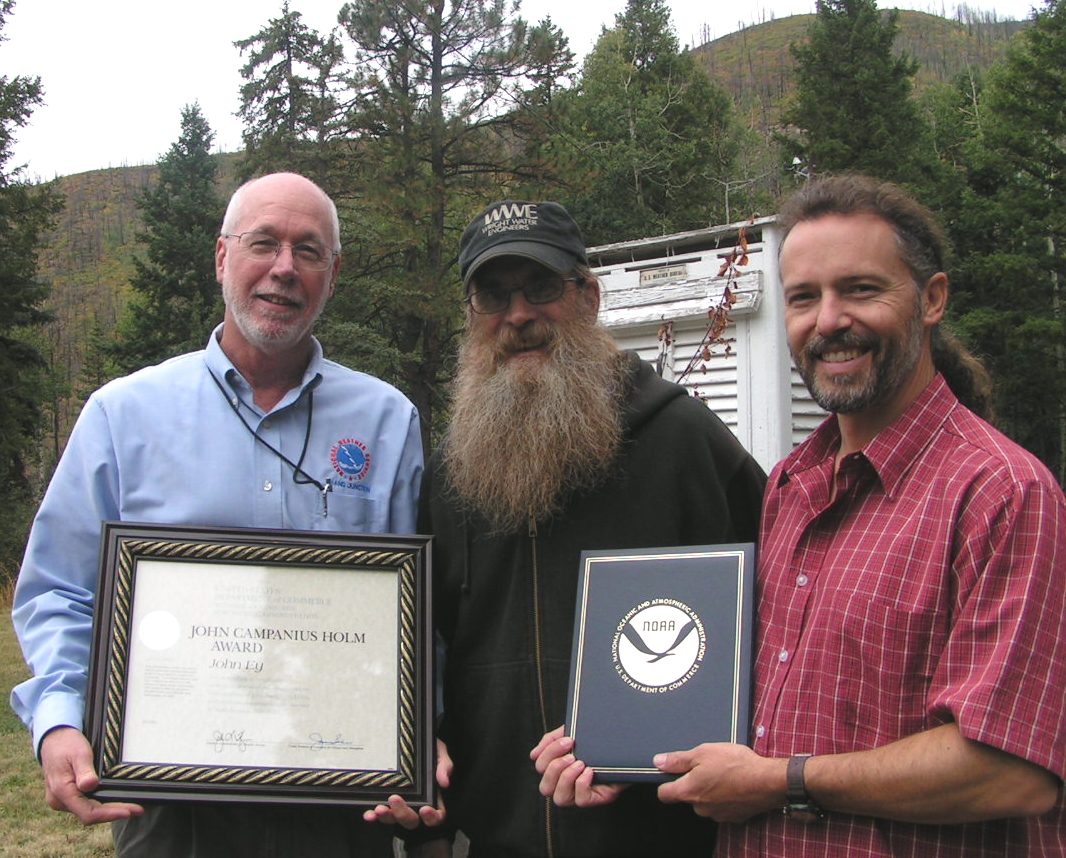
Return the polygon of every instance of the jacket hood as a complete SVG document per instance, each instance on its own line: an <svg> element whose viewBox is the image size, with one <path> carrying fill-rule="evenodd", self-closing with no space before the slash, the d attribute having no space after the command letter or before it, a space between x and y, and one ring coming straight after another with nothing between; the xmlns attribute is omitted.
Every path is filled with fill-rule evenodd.
<svg viewBox="0 0 1066 858"><path fill-rule="evenodd" d="M623 413L623 420L627 436L638 429L675 398L688 395L686 389L679 385L661 379L648 362L641 360L634 352L626 351L629 373L628 385L630 394Z"/></svg>

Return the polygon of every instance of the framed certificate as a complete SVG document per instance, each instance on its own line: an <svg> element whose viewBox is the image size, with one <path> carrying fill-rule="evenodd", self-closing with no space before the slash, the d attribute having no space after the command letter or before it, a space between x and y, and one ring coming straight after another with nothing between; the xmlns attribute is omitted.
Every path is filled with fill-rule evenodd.
<svg viewBox="0 0 1066 858"><path fill-rule="evenodd" d="M101 569L94 624L86 725L100 782L97 799L156 799L373 805L397 793L413 805L435 804L429 536L352 536L332 533L177 527L108 522L103 527Z"/></svg>
<svg viewBox="0 0 1066 858"><path fill-rule="evenodd" d="M582 553L565 733L575 739L575 755L595 770L597 781L611 782L668 780L650 762L656 753L688 749L705 742L746 743L750 718L753 615L754 545L748 544L609 551L591 551Z"/></svg>

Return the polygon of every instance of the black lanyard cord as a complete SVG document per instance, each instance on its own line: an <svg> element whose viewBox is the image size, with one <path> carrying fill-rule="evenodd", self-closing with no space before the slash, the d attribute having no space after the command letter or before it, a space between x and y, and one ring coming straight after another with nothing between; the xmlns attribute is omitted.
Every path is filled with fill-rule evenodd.
<svg viewBox="0 0 1066 858"><path fill-rule="evenodd" d="M240 412L240 398L234 393L232 400L221 382L209 368L208 373L240 421L253 437L293 469L293 482L297 485L314 485L322 495L322 516L328 516L328 495L332 490L332 483L329 478L323 484L301 468L307 451L312 423L314 389L308 390L308 412L302 448L298 461L294 462L260 435L247 421Z"/></svg>

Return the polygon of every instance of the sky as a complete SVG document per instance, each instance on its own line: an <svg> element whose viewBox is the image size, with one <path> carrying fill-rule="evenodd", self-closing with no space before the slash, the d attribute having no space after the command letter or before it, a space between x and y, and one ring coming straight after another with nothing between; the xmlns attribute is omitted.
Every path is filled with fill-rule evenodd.
<svg viewBox="0 0 1066 858"><path fill-rule="evenodd" d="M281 11L281 0L184 0L179 4L129 0L17 0L0 35L0 76L40 76L45 102L35 110L26 127L16 129L13 156L5 168L25 165L24 178L45 180L100 168L155 163L179 136L181 108L196 101L215 134L215 148L223 152L241 149L241 122L235 115L239 104L240 68L244 61L232 42L251 36ZM750 4L726 0L668 0L679 41L685 45L723 36L748 25L814 11L815 0L754 0ZM613 26L615 15L625 10L625 0L522 0L520 14L533 22L548 16L564 31L579 59L591 48L604 25ZM305 23L323 33L333 28L342 0L290 0L290 9L300 12ZM968 8L995 13L999 19L1023 19L1038 0L967 0ZM953 16L957 4L948 0L881 0L881 8L897 7Z"/></svg>

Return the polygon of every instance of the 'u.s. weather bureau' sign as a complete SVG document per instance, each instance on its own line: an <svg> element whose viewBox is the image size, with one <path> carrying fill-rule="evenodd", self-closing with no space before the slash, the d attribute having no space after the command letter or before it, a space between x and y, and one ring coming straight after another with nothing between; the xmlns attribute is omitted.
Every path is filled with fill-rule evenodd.
<svg viewBox="0 0 1066 858"><path fill-rule="evenodd" d="M667 778L650 764L655 753L689 748L704 742L745 742L750 715L750 680L753 626L754 545L745 544L583 552L581 560L566 731L575 741L575 754L594 770L600 781L661 780Z"/></svg>

